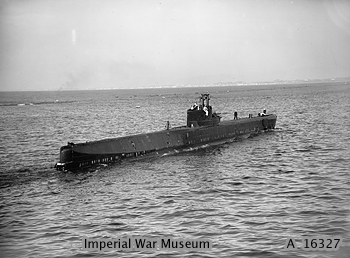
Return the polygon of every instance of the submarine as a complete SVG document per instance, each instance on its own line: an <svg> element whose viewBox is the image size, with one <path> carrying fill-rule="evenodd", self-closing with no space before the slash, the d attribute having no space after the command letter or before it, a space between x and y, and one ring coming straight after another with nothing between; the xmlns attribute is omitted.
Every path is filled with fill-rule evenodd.
<svg viewBox="0 0 350 258"><path fill-rule="evenodd" d="M256 116L249 114L249 117L242 118L238 118L237 112L234 112L234 120L221 121L221 116L215 112L213 110L209 103L210 99L210 94L200 94L198 105L197 103L187 110L187 125L171 128L168 121L165 129L160 131L106 139L81 143L68 142L68 145L60 147L59 160L54 166L57 170L72 171L91 166L95 164L106 164L115 162L119 162L124 159L146 156L152 154L165 153L203 145L214 142L219 142L223 140L256 134L262 131L274 129L277 121L277 115L273 114L266 114L266 110Z"/></svg>

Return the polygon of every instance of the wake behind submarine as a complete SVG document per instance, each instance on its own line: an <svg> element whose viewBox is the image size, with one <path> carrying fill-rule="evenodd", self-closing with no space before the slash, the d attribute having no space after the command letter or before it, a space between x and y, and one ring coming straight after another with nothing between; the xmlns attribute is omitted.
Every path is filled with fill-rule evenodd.
<svg viewBox="0 0 350 258"><path fill-rule="evenodd" d="M278 117L274 114L266 114L266 111L260 115L254 117L250 114L248 118L238 118L236 111L233 120L221 121L221 117L215 113L209 103L210 98L210 94L201 94L198 105L196 104L187 110L187 125L178 127L170 128L169 121L165 130L134 135L75 144L70 142L67 145L60 148L60 159L55 165L56 170L67 170L72 171L91 166L95 164L103 164L117 162L127 158L138 157L153 153L181 150L187 147L193 147L209 143L237 137L245 135L256 134L263 130L274 129Z"/></svg>

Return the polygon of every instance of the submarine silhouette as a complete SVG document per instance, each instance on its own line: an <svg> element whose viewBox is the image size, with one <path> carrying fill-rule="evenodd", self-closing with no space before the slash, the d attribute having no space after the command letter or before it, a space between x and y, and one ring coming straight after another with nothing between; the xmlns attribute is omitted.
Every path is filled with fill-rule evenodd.
<svg viewBox="0 0 350 258"><path fill-rule="evenodd" d="M213 142L217 142L242 136L248 136L252 134L257 134L261 131L275 128L277 117L275 114L266 114L266 110L261 114L255 117L250 114L248 118L238 118L235 111L233 120L221 121L221 117L217 113L213 112L212 108L209 104L210 94L201 94L198 105L196 104L187 110L187 125L185 126L171 128L168 121L165 130L134 135L75 144L71 142L60 148L60 160L55 165L56 170L76 170L96 164L104 164L118 162L126 158L139 157L151 154L165 153L180 150L185 148L198 146Z"/></svg>

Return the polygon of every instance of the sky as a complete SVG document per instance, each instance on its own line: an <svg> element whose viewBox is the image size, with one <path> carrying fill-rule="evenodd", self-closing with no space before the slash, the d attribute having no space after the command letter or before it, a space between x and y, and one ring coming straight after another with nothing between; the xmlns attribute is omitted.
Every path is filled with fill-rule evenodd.
<svg viewBox="0 0 350 258"><path fill-rule="evenodd" d="M350 76L350 1L346 0L168 0L50 0L0 0L0 91L33 90L55 90L152 87L166 85L209 84L224 82L243 81L248 82L305 79L319 79Z"/></svg>

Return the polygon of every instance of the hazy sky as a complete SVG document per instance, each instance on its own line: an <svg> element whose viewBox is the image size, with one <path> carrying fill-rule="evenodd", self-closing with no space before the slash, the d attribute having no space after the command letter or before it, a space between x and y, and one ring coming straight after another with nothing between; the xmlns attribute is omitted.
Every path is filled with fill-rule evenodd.
<svg viewBox="0 0 350 258"><path fill-rule="evenodd" d="M165 1L141 0L52 0L8 1L0 0L0 90L42 90L106 88L110 87L123 88L172 84L209 84L222 81L256 81L316 78L325 78L350 76L350 1L346 0L288 0L169 0Z"/></svg>

